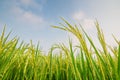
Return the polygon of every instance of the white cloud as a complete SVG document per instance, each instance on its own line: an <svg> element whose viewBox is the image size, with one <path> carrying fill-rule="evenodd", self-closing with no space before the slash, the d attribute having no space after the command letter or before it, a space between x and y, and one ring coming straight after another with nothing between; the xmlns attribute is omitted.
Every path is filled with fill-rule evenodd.
<svg viewBox="0 0 120 80"><path fill-rule="evenodd" d="M81 11L79 12L77 12L73 14L73 19L77 20L78 21L82 20L85 16L85 13Z"/></svg>
<svg viewBox="0 0 120 80"><path fill-rule="evenodd" d="M34 3L33 0L20 0L21 3L25 5L30 5Z"/></svg>
<svg viewBox="0 0 120 80"><path fill-rule="evenodd" d="M31 27L31 26L35 27L39 27L40 25L44 24L44 21L42 17L35 14L29 11L24 11L22 8L18 7L14 7L12 10L13 15L14 13L14 18L19 22L22 24L27 25Z"/></svg>
<svg viewBox="0 0 120 80"><path fill-rule="evenodd" d="M69 39L73 39L72 40L73 45L79 45L79 41L76 36L71 33L68 33L68 36L71 38Z"/></svg>
<svg viewBox="0 0 120 80"><path fill-rule="evenodd" d="M72 18L76 21L81 23L79 24L83 24L81 25L87 29L92 29L94 25L94 20L89 18L88 17L83 11L81 11L74 13L72 16Z"/></svg>
<svg viewBox="0 0 120 80"><path fill-rule="evenodd" d="M11 13L15 14L13 15L16 16L20 15L24 13L24 10L23 10L19 7L16 6L11 9Z"/></svg>
<svg viewBox="0 0 120 80"><path fill-rule="evenodd" d="M18 6L24 9L25 9L29 10L27 9L31 10L31 8L35 10L40 11L42 10L43 6L46 2L46 0L38 0L40 1L32 0L16 0L17 7Z"/></svg>
<svg viewBox="0 0 120 80"><path fill-rule="evenodd" d="M93 27L94 25L95 27L94 20L90 19L84 19L81 24L83 24L81 25L87 29L92 29Z"/></svg>
<svg viewBox="0 0 120 80"><path fill-rule="evenodd" d="M24 12L21 18L22 18L23 21L26 21L30 23L39 24L43 23L43 19L41 17L34 14L30 12Z"/></svg>
<svg viewBox="0 0 120 80"><path fill-rule="evenodd" d="M29 6L36 7L37 7L41 5L42 4L38 4L35 0L19 0L19 4L25 7L31 7Z"/></svg>

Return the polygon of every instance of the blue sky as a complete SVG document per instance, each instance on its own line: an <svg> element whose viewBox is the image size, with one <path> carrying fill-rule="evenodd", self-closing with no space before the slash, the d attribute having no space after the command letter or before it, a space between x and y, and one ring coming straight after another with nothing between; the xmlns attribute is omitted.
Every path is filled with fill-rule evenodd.
<svg viewBox="0 0 120 80"><path fill-rule="evenodd" d="M51 46L52 45L56 43L62 43L60 42L67 43L68 39L68 35L69 36L74 39L73 40L74 43L77 43L77 40L70 34L66 33L66 32L51 28L50 24L51 25L59 25L60 21L61 22L63 21L59 18L61 17L65 17L64 18L72 23L79 23L83 25L83 26L86 30L90 34L97 44L97 40L95 36L96 34L94 23L95 19L97 19L99 21L100 25L103 30L105 34L105 36L106 42L112 45L116 44L115 43L111 35L112 34L114 34L119 40L120 38L120 13L120 4L119 6L120 0L1 0L0 3L0 34L5 23L7 26L7 31L8 33L11 29L12 30L12 34L11 37L16 35L20 37L21 40L23 40L28 43L32 38L34 44L36 44L39 40L40 42L41 48L44 50L48 50Z"/></svg>

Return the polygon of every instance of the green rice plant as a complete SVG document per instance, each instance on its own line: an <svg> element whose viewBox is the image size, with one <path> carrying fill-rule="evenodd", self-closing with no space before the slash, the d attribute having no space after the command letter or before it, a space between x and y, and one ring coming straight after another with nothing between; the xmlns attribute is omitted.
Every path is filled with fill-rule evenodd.
<svg viewBox="0 0 120 80"><path fill-rule="evenodd" d="M79 40L78 44L74 46L71 39L70 38L68 42L69 46L66 45L62 43L60 44L55 44L51 47L49 53L48 51L48 55L44 55L43 51L39 48L39 42L37 46L36 46L32 43L32 39L29 43L24 43L24 41L23 40L20 44L19 38L15 37L13 39L9 39L11 32L6 35L5 32L5 26L2 33L0 37L0 80L119 80L120 78L120 45L119 40L117 40L113 35L113 37L118 45L118 46L115 47L107 45L104 35L103 31L101 30L99 25L97 21L95 23L96 26L98 39L102 49L97 48L92 39L87 33L84 29L82 25L76 26L78 25L73 25L63 19L65 23L63 24L59 24L62 26L51 26L71 33ZM89 49L87 42L89 42L91 47ZM74 55L77 53L79 55ZM108 48L109 49L111 50L109 52Z"/></svg>
<svg viewBox="0 0 120 80"><path fill-rule="evenodd" d="M53 26L54 28L58 28L72 33L72 34L76 36L80 43L81 44L76 45L79 46L81 46L82 50L80 50L84 52L85 60L83 60L83 64L87 66L88 67L86 67L88 71L87 70L87 75L83 78L81 79L97 79L101 80L112 79L119 79L118 77L119 75L117 73L117 67L116 58L113 57L107 49L108 49L107 46L106 41L105 43L104 35L102 31L99 26L98 22L96 20L96 26L98 33L98 39L103 49L103 51L96 48L95 44L94 44L92 39L90 37L85 31L80 24L81 30L77 28L79 27L75 25L73 26L65 20L63 18L63 20L67 26L66 26L62 24L63 27L57 26ZM91 52L90 51L87 46L87 44L84 38L84 34L83 36L84 33L86 37L90 43L94 51ZM97 58L98 59L93 59L92 54L94 52L95 52L95 54ZM112 53L115 54L119 54L116 52ZM86 72L85 70L84 72ZM84 64L85 63L87 64Z"/></svg>

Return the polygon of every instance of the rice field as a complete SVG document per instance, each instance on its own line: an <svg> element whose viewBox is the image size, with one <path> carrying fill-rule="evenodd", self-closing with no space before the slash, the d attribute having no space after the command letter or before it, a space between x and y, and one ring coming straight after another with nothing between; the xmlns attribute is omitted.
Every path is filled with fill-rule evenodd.
<svg viewBox="0 0 120 80"><path fill-rule="evenodd" d="M44 55L44 54L40 48L39 45L34 45L31 40L30 43L26 43L22 42L20 44L19 38L15 37L12 39L7 39L9 38L11 33L5 35L5 26L4 28L2 34L1 32L0 41L0 80L120 80L120 45L119 40L113 36L114 39L118 45L116 47L107 45L107 44L104 38L105 37L103 32L100 27L97 21L95 23L98 39L100 44L102 48L101 50L96 47L97 45L94 44L94 42L81 25L77 26L78 25L73 25L66 21L67 20L62 20L65 22L59 26L52 26L52 27L72 33L79 41L79 42L80 43L75 46L74 47L71 39L69 39L68 44L69 42L69 47L62 43L60 44L56 44L52 46L48 53L48 55ZM91 47L89 49L87 42L88 40L89 42ZM73 55L77 52L77 56ZM95 57L92 56L94 55Z"/></svg>

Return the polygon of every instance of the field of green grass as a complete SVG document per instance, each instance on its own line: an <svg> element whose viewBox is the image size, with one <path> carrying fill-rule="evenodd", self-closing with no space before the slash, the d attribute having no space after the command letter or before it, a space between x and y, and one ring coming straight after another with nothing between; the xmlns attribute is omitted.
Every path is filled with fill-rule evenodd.
<svg viewBox="0 0 120 80"><path fill-rule="evenodd" d="M40 51L39 44L35 46L32 42L32 40L29 44L22 42L20 43L18 38L16 36L12 39L7 39L10 37L10 33L7 35L5 35L5 27L0 37L0 80L120 80L120 44L118 40L114 37L113 37L117 44L118 44L116 47L107 45L107 44L104 38L104 35L97 21L95 23L96 26L98 39L100 44L102 48L101 50L97 48L90 36L89 36L81 25L79 26L73 25L68 22L64 19L64 23L59 26L52 26L53 28L57 28L71 33L79 40L79 44L75 45L74 47L70 38L68 42L69 43L69 47L68 47L64 44L57 44L53 45L48 53L48 55L44 55L44 54L41 49ZM90 44L91 47L89 48L86 40L88 40ZM73 54L77 53L78 55L76 56Z"/></svg>

